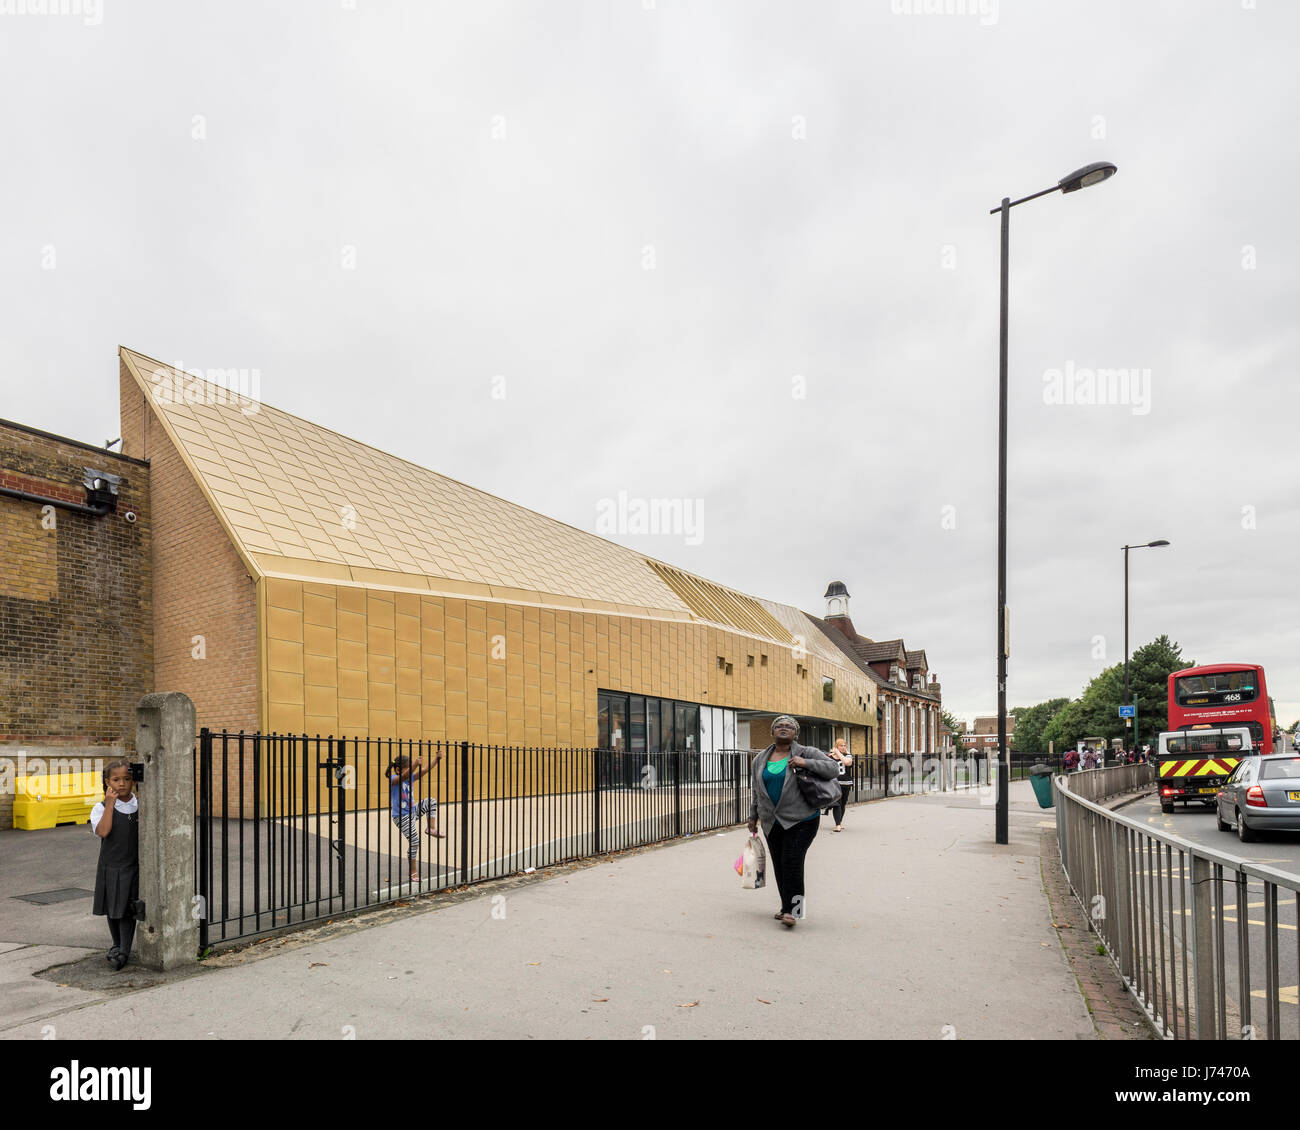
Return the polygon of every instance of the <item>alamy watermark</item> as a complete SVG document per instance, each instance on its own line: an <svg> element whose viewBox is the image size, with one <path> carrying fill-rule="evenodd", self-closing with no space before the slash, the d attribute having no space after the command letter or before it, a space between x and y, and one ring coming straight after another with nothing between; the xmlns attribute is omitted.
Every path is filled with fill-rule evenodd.
<svg viewBox="0 0 1300 1130"><path fill-rule="evenodd" d="M80 774L102 774L105 757L29 757L24 750L15 757L0 757L0 795L12 795L16 793L18 779L30 777L46 777L42 796L72 796L82 793Z"/></svg>
<svg viewBox="0 0 1300 1130"><path fill-rule="evenodd" d="M252 415L260 411L260 369L196 369L184 370L179 364L172 369L158 368L150 375L151 395L155 404L202 406L228 405L237 406L244 415Z"/></svg>
<svg viewBox="0 0 1300 1130"><path fill-rule="evenodd" d="M703 499L670 498L645 499L629 497L626 491L620 491L616 499L603 498L598 501L595 532L601 536L649 534L656 535L682 536L686 545L695 546L703 542Z"/></svg>
<svg viewBox="0 0 1300 1130"><path fill-rule="evenodd" d="M998 0L890 0L890 11L896 15L943 15L977 17L981 26L993 26L998 22L999 6Z"/></svg>
<svg viewBox="0 0 1300 1130"><path fill-rule="evenodd" d="M1151 370L1130 368L1076 368L1073 361L1067 361L1063 369L1047 369L1043 375L1043 402L1049 405L1130 406L1133 415L1147 415L1151 409Z"/></svg>
<svg viewBox="0 0 1300 1130"><path fill-rule="evenodd" d="M99 26L103 20L103 0L0 0L0 16L24 15L39 16L79 16L85 26Z"/></svg>

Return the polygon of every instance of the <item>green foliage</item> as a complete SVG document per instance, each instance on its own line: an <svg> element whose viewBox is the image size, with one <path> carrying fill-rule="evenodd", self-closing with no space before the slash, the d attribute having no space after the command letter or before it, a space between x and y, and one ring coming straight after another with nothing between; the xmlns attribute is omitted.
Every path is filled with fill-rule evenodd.
<svg viewBox="0 0 1300 1130"><path fill-rule="evenodd" d="M1015 718L1015 729L1011 739L1011 747L1013 751L1034 753L1047 751L1048 745L1043 736L1046 727L1060 710L1071 700L1066 697L1052 699L1034 706L1017 708L1011 711Z"/></svg>
<svg viewBox="0 0 1300 1130"><path fill-rule="evenodd" d="M1133 734L1124 727L1117 708L1124 700L1124 666L1122 662L1106 668L1092 679L1079 698L1066 702L1054 699L1023 711L1031 724L1022 730L1022 712L1017 710L1016 748L1031 752L1043 752L1052 741L1058 753L1075 746L1081 738L1101 737L1107 740ZM1167 685L1169 673L1196 664L1181 655L1180 646L1163 634L1130 654L1129 673L1129 700L1137 699L1137 738L1144 744L1152 744L1156 735L1167 728ZM1035 736L1034 725L1039 725L1036 747L1028 744Z"/></svg>
<svg viewBox="0 0 1300 1130"><path fill-rule="evenodd" d="M964 753L964 742L960 730L960 724L948 710L942 708L941 713L941 720L943 725L947 726L953 735L955 753L959 754Z"/></svg>

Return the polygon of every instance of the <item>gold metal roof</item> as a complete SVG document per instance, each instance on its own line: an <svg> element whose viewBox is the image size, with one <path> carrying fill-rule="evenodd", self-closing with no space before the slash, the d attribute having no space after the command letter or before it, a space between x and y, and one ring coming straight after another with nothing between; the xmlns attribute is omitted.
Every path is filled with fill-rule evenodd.
<svg viewBox="0 0 1300 1130"><path fill-rule="evenodd" d="M792 633L768 611L777 607L653 561L635 552L256 401L241 401L222 388L123 347L120 354L247 563L261 575L506 600L706 622L789 644Z"/></svg>

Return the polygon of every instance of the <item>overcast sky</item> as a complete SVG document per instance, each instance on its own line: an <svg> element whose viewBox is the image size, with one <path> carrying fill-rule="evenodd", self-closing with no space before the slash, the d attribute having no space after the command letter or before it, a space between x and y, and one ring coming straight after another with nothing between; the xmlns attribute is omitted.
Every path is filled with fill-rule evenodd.
<svg viewBox="0 0 1300 1130"><path fill-rule="evenodd" d="M1101 667L1123 660L1123 544L1168 538L1173 546L1131 554L1131 646L1166 632L1197 662L1262 662L1283 725L1300 716L1300 394L1297 390L1299 6L1282 0L1096 1L863 0L840 4L626 0L521 3L328 0L260 5L67 0L0 2L0 145L7 171L0 225L0 325L7 354L0 416L97 444L118 435L117 345L189 368L256 370L263 401L592 532L607 498L702 500L702 527L614 539L738 589L823 614L826 582L846 581L858 631L925 649L949 709L964 719L996 709L998 219L987 212L1103 158L1120 167L1110 182L1016 207L1011 224L1009 495L1010 706L1078 693ZM1088 380L1097 368L1131 371L1113 391Z"/></svg>

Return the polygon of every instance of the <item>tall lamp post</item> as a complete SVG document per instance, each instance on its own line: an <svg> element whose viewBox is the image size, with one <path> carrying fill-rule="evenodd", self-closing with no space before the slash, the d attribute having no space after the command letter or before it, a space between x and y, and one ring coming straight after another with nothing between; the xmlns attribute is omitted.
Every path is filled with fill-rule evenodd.
<svg viewBox="0 0 1300 1130"><path fill-rule="evenodd" d="M1124 675L1124 705L1132 705L1130 697L1129 670L1129 586L1128 554L1131 549L1140 548L1167 547L1171 543L1167 540L1161 539L1152 542L1135 545L1126 545L1121 548L1124 554L1124 646L1125 652ZM1137 741L1137 729L1135 724L1133 737L1135 748Z"/></svg>
<svg viewBox="0 0 1300 1130"><path fill-rule="evenodd" d="M1001 287L1000 300L999 429L998 574L998 742L999 758L995 828L996 844L1009 844L1009 759L1006 730L1006 685L1007 669L1006 546L1007 410L1008 400L1007 369L1009 252L1009 215L1012 207L1054 192L1070 193L1105 180L1117 172L1117 166L1107 162L1097 162L1074 171L1053 186L1014 201L1004 197L999 207L989 211L1001 214Z"/></svg>

